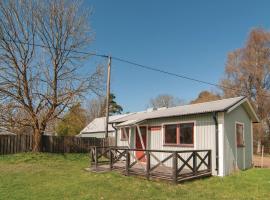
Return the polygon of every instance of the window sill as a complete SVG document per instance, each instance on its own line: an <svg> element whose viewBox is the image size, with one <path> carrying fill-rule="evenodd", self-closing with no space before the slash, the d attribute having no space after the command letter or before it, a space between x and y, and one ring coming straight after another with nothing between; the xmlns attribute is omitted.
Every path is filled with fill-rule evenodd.
<svg viewBox="0 0 270 200"><path fill-rule="evenodd" d="M238 148L244 148L246 146L243 144L241 145L237 145Z"/></svg>
<svg viewBox="0 0 270 200"><path fill-rule="evenodd" d="M165 146L170 147L188 147L192 148L195 146L192 144L163 144L163 146L167 147Z"/></svg>
<svg viewBox="0 0 270 200"><path fill-rule="evenodd" d="M120 141L128 141L128 139L120 139Z"/></svg>

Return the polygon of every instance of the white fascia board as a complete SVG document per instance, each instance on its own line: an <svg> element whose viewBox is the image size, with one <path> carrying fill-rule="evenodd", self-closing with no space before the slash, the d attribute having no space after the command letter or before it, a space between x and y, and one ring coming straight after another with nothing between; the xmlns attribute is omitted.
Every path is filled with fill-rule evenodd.
<svg viewBox="0 0 270 200"><path fill-rule="evenodd" d="M247 98L245 98L243 99L231 107L227 110L227 113L229 113L239 106L240 105L246 101L247 101Z"/></svg>
<svg viewBox="0 0 270 200"><path fill-rule="evenodd" d="M253 116L254 119L253 120L254 122L258 122L260 121L257 115L252 106L247 98L244 98L244 99L240 101L236 104L228 109L227 112L228 113L229 113L242 104L245 103L248 105L248 108Z"/></svg>

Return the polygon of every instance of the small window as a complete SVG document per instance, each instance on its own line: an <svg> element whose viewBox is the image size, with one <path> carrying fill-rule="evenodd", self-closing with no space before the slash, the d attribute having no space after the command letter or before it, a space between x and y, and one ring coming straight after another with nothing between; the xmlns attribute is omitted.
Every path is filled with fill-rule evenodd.
<svg viewBox="0 0 270 200"><path fill-rule="evenodd" d="M181 124L176 124L164 125L164 144L167 145L177 145L182 146L180 145L189 146L193 146L194 142L194 123L179 123Z"/></svg>
<svg viewBox="0 0 270 200"><path fill-rule="evenodd" d="M165 144L177 144L177 125L165 125L164 130L165 128Z"/></svg>
<svg viewBox="0 0 270 200"><path fill-rule="evenodd" d="M244 134L243 136L244 132L244 128L243 124L237 123L236 126L236 132L237 146L239 147L243 147L244 145Z"/></svg>
<svg viewBox="0 0 270 200"><path fill-rule="evenodd" d="M121 128L121 141L128 141L129 137L129 127L124 127L126 128Z"/></svg>
<svg viewBox="0 0 270 200"><path fill-rule="evenodd" d="M193 144L193 130L194 124L192 123L182 123L184 124L180 124L180 144Z"/></svg>

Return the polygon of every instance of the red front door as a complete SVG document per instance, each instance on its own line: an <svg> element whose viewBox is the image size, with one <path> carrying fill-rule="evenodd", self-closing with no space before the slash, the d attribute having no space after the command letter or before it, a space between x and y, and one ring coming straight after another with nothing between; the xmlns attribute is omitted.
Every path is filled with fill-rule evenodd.
<svg viewBox="0 0 270 200"><path fill-rule="evenodd" d="M147 147L147 128L145 127L140 127L140 131L142 136L142 140L145 148ZM141 141L137 128L136 129L136 149L144 149L142 144ZM138 159L142 157L144 153L144 151L136 151L136 156ZM146 157L145 156L139 161L144 162L146 161Z"/></svg>

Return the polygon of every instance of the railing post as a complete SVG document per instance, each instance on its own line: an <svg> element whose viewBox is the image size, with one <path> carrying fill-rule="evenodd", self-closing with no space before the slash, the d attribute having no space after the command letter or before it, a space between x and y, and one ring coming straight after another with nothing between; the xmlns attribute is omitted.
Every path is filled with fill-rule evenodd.
<svg viewBox="0 0 270 200"><path fill-rule="evenodd" d="M126 175L129 176L130 160L130 152L128 150L124 150L126 151Z"/></svg>
<svg viewBox="0 0 270 200"><path fill-rule="evenodd" d="M112 151L114 150L109 147L109 151L110 165L110 170L112 170L113 166L113 154Z"/></svg>
<svg viewBox="0 0 270 200"><path fill-rule="evenodd" d="M93 155L94 157L93 153L93 149L91 147L89 155L90 157L90 168L92 166L93 162Z"/></svg>
<svg viewBox="0 0 270 200"><path fill-rule="evenodd" d="M211 173L212 171L212 161L211 150L209 150L208 153L208 169Z"/></svg>
<svg viewBox="0 0 270 200"><path fill-rule="evenodd" d="M97 148L98 147L94 147L95 151L94 149L95 153L94 157L95 163L95 168L97 171L98 161L98 156L97 153L98 155L97 151L98 153Z"/></svg>
<svg viewBox="0 0 270 200"><path fill-rule="evenodd" d="M148 151L146 151L146 163L147 161L146 166L146 177L148 181L150 177L150 167L151 163L150 158L150 152Z"/></svg>
<svg viewBox="0 0 270 200"><path fill-rule="evenodd" d="M174 183L176 184L177 182L177 173L178 167L177 156L177 152L173 152L173 161L172 165L173 163L172 170L172 178Z"/></svg>
<svg viewBox="0 0 270 200"><path fill-rule="evenodd" d="M193 151L193 174L196 175L197 173L197 152L195 151Z"/></svg>

